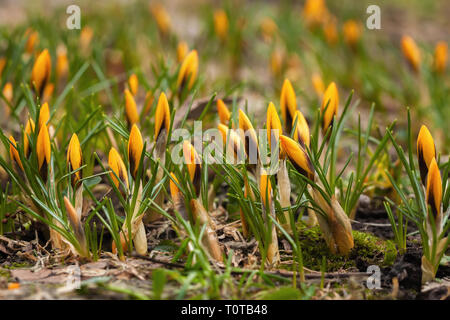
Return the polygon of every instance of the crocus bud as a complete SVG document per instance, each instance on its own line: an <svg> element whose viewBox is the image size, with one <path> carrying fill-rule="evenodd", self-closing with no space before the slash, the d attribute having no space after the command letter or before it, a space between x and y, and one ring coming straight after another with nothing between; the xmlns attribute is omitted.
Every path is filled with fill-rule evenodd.
<svg viewBox="0 0 450 320"><path fill-rule="evenodd" d="M292 122L295 112L297 109L297 105L295 93L291 83L288 79L285 79L282 87L280 99L280 104L281 112L287 134L290 134L292 127Z"/></svg>
<svg viewBox="0 0 450 320"><path fill-rule="evenodd" d="M81 51L85 53L86 53L89 48L91 42L93 37L93 31L91 27L87 26L86 26L82 28L80 35L80 43Z"/></svg>
<svg viewBox="0 0 450 320"><path fill-rule="evenodd" d="M441 177L438 165L434 157L433 156L429 167L429 171L427 176L426 193L426 199L427 203L431 208L431 212L433 215L436 222L439 217L441 209L442 193L442 184Z"/></svg>
<svg viewBox="0 0 450 320"><path fill-rule="evenodd" d="M446 42L442 41L438 42L435 48L434 57L434 70L439 73L444 73L446 69L448 57L448 47Z"/></svg>
<svg viewBox="0 0 450 320"><path fill-rule="evenodd" d="M189 48L186 42L184 41L182 41L178 43L177 50L177 59L178 63L182 63L182 62L186 56L189 50Z"/></svg>
<svg viewBox="0 0 450 320"><path fill-rule="evenodd" d="M321 108L322 126L323 134L327 131L329 127L333 125L333 121L335 116L337 116L339 103L339 97L337 87L335 83L331 82L324 93Z"/></svg>
<svg viewBox="0 0 450 320"><path fill-rule="evenodd" d="M112 172L110 174L113 181L117 188L119 188L119 180L115 177L117 176L125 185L128 190L129 185L128 176L126 168L124 163L120 155L114 147L113 146L110 150L109 154L108 163L110 168Z"/></svg>
<svg viewBox="0 0 450 320"><path fill-rule="evenodd" d="M132 94L128 89L124 89L125 101L125 111L127 120L129 127L130 127L139 122L139 115L137 109L136 103Z"/></svg>
<svg viewBox="0 0 450 320"><path fill-rule="evenodd" d="M184 59L179 71L177 81L177 88L182 91L186 84L188 89L191 89L197 77L198 69L198 54L196 50L192 50Z"/></svg>
<svg viewBox="0 0 450 320"><path fill-rule="evenodd" d="M41 96L46 85L50 78L51 70L51 58L49 53L47 49L44 49L38 56L33 66L31 76L31 86L35 89L37 94Z"/></svg>
<svg viewBox="0 0 450 320"><path fill-rule="evenodd" d="M186 165L188 169L189 175L192 182L197 193L199 193L200 189L201 177L201 162L199 157L193 145L188 141L183 141L183 153Z"/></svg>
<svg viewBox="0 0 450 320"><path fill-rule="evenodd" d="M272 190L271 183L269 177L264 169L262 169L262 171L260 179L260 189L261 201L264 207L267 208L271 206L272 202Z"/></svg>
<svg viewBox="0 0 450 320"><path fill-rule="evenodd" d="M218 128L222 136L224 145L226 145L227 151L227 156L234 156L230 159L234 164L236 161L240 163L245 157L244 150L241 149L241 137L237 134L235 130L229 130L227 126L219 123Z"/></svg>
<svg viewBox="0 0 450 320"><path fill-rule="evenodd" d="M154 134L155 141L157 141L159 136L164 128L167 135L168 132L170 127L170 110L167 98L164 92L163 91L160 95L156 109L155 116L155 136Z"/></svg>
<svg viewBox="0 0 450 320"><path fill-rule="evenodd" d="M138 91L139 83L138 77L135 75L137 74L131 74L128 80L128 85L131 92L133 96L137 96L136 95Z"/></svg>
<svg viewBox="0 0 450 320"><path fill-rule="evenodd" d="M422 125L418 135L417 142L417 154L419 167L422 183L426 186L426 179L431 161L436 157L436 151L434 141L432 136L428 129L425 125Z"/></svg>
<svg viewBox="0 0 450 320"><path fill-rule="evenodd" d="M62 45L58 47L57 52L56 71L56 75L57 79L62 79L66 77L68 73L69 67L69 65L67 55L67 49Z"/></svg>
<svg viewBox="0 0 450 320"><path fill-rule="evenodd" d="M39 112L38 127L39 131L44 125L47 125L50 118L50 113L49 106L47 102L45 102L41 107Z"/></svg>
<svg viewBox="0 0 450 320"><path fill-rule="evenodd" d="M267 111L266 121L267 137L270 150L272 150L272 143L274 147L275 146L277 145L279 141L279 137L282 133L282 127L281 122L275 107L273 103L271 102L270 101Z"/></svg>
<svg viewBox="0 0 450 320"><path fill-rule="evenodd" d="M214 12L214 29L217 36L223 41L226 39L228 31L228 18L226 13L223 9L219 9Z"/></svg>
<svg viewBox="0 0 450 320"><path fill-rule="evenodd" d="M24 168L22 163L17 149L17 145L15 140L13 136L10 136L9 139L11 143L9 148L11 161L16 164L24 171Z"/></svg>
<svg viewBox="0 0 450 320"><path fill-rule="evenodd" d="M349 20L344 23L343 27L343 31L344 39L347 44L352 47L355 47L359 40L361 36L361 31L362 33L361 26L354 20Z"/></svg>
<svg viewBox="0 0 450 320"><path fill-rule="evenodd" d="M129 138L128 145L128 158L130 166L130 172L134 179L136 179L136 177L143 150L143 141L141 133L138 127L137 127L135 123L132 127Z"/></svg>
<svg viewBox="0 0 450 320"><path fill-rule="evenodd" d="M324 22L328 14L328 11L324 0L307 0L304 5L302 13L308 26L310 27L314 27Z"/></svg>
<svg viewBox="0 0 450 320"><path fill-rule="evenodd" d="M27 123L25 128L24 137L24 154L28 159L29 151L29 136L31 139L31 136L34 132L35 128L35 124L33 120L30 118Z"/></svg>
<svg viewBox="0 0 450 320"><path fill-rule="evenodd" d="M337 20L334 16L330 16L330 18L326 20L326 21L323 27L324 34L327 41L329 45L334 45L338 41Z"/></svg>
<svg viewBox="0 0 450 320"><path fill-rule="evenodd" d="M270 41L273 37L276 32L277 32L278 28L276 24L271 18L267 17L263 19L260 24L260 29L262 34L265 41Z"/></svg>
<svg viewBox="0 0 450 320"><path fill-rule="evenodd" d="M25 45L25 49L26 53L30 54L33 53L34 48L37 43L38 43L39 39L38 33L30 28L26 30L25 35L28 36L27 41Z"/></svg>
<svg viewBox="0 0 450 320"><path fill-rule="evenodd" d="M318 73L313 73L311 79L313 86L314 89L318 97L322 97L324 93L325 89L323 81L321 77Z"/></svg>
<svg viewBox="0 0 450 320"><path fill-rule="evenodd" d="M308 155L304 149L294 140L286 136L282 135L281 134L280 139L283 150L287 155L289 159L295 168L298 172L312 180L314 179L314 175L315 171L310 159Z"/></svg>
<svg viewBox="0 0 450 320"><path fill-rule="evenodd" d="M1 78L2 74L4 68L6 64L6 58L4 57L0 57L0 76Z"/></svg>
<svg viewBox="0 0 450 320"><path fill-rule="evenodd" d="M408 62L411 66L416 72L419 71L420 64L421 60L420 51L415 42L410 36L403 36L401 40L401 46L403 54Z"/></svg>
<svg viewBox="0 0 450 320"><path fill-rule="evenodd" d="M50 163L51 157L51 149L50 138L47 127L44 123L39 131L36 148L36 152L38 160L38 168L41 176L45 181L47 178L47 169Z"/></svg>
<svg viewBox="0 0 450 320"><path fill-rule="evenodd" d="M247 155L251 161L252 164L254 164L258 158L258 141L256 132L248 117L245 112L239 109L239 126L241 135L241 139L244 143L244 148Z"/></svg>
<svg viewBox="0 0 450 320"><path fill-rule="evenodd" d="M170 17L167 12L165 8L159 3L152 3L150 6L150 10L155 20L159 30L162 33L160 34L167 35L171 28L171 24Z"/></svg>
<svg viewBox="0 0 450 320"><path fill-rule="evenodd" d="M220 121L220 123L225 125L228 126L231 115L231 114L226 105L223 101L222 99L218 99L217 102L217 109Z"/></svg>
<svg viewBox="0 0 450 320"><path fill-rule="evenodd" d="M67 163L69 167L69 170L74 171L79 169L82 165L82 152L79 140L77 134L74 133L71 138L68 148L67 153ZM73 174L71 182L74 188L82 178L81 169Z"/></svg>
<svg viewBox="0 0 450 320"><path fill-rule="evenodd" d="M298 110L297 110L294 117L292 125L293 127L296 126L296 128L294 132L294 140L300 143L300 145L304 148L309 147L310 145L310 133L308 124L305 118L302 113Z"/></svg>
<svg viewBox="0 0 450 320"><path fill-rule="evenodd" d="M173 172L170 173L172 179L170 179L170 183L169 184L171 196L174 203L178 203L180 201L181 197L181 193L177 185L175 184L179 182L178 181L178 180ZM177 181L176 182L176 183L174 182L173 180Z"/></svg>

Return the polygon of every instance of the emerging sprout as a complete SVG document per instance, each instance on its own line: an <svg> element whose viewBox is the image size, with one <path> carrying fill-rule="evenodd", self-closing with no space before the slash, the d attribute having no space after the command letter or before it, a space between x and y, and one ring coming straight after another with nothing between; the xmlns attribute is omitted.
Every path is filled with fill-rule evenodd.
<svg viewBox="0 0 450 320"><path fill-rule="evenodd" d="M292 128L291 124L294 117L295 112L297 109L297 105L295 93L291 83L288 79L285 79L282 87L280 99L280 104L281 112L287 134L290 134Z"/></svg>
<svg viewBox="0 0 450 320"><path fill-rule="evenodd" d="M139 165L143 150L143 140L139 129L135 123L132 127L129 138L128 145L128 158L130 166L130 172L133 178L136 179L137 172L139 167Z"/></svg>
<svg viewBox="0 0 450 320"><path fill-rule="evenodd" d="M197 77L198 69L198 54L196 50L192 50L184 59L179 71L177 81L177 87L181 92L187 84L187 89L191 89Z"/></svg>
<svg viewBox="0 0 450 320"><path fill-rule="evenodd" d="M440 172L435 158L433 156L429 167L429 171L427 176L426 193L426 200L428 204L431 208L431 213L433 214L435 222L438 223L439 218L441 209L442 191L442 184Z"/></svg>
<svg viewBox="0 0 450 320"><path fill-rule="evenodd" d="M133 94L127 89L124 90L125 100L125 111L127 120L129 127L130 127L139 122L139 115L137 109L136 103L134 99Z"/></svg>
<svg viewBox="0 0 450 320"><path fill-rule="evenodd" d="M182 62L186 56L189 50L189 48L186 42L184 41L182 41L178 43L177 48L177 59L178 63L182 63Z"/></svg>
<svg viewBox="0 0 450 320"><path fill-rule="evenodd" d="M128 85L131 92L133 96L136 96L137 92L138 94L139 81L137 76L135 75L137 74L131 74L128 80Z"/></svg>
<svg viewBox="0 0 450 320"><path fill-rule="evenodd" d="M419 167L422 183L426 186L426 179L430 164L433 158L436 157L436 151L434 141L431 134L426 126L422 125L418 135L417 142L417 154Z"/></svg>
<svg viewBox="0 0 450 320"><path fill-rule="evenodd" d="M73 171L78 170L82 165L82 152L79 140L77 135L74 133L71 138L68 148L67 153L67 163L69 167L70 165L69 169ZM75 187L78 182L82 178L82 174L80 170L76 172L73 175L71 182L72 182L72 186Z"/></svg>
<svg viewBox="0 0 450 320"><path fill-rule="evenodd" d="M32 69L31 80L31 86L35 89L37 94L41 96L46 85L50 78L51 70L51 58L49 53L47 49L44 49L38 56L34 64Z"/></svg>
<svg viewBox="0 0 450 320"><path fill-rule="evenodd" d="M336 116L338 112L339 101L339 97L337 87L335 83L331 82L324 93L321 108L322 126L323 134L327 131L329 127L333 125L334 116Z"/></svg>
<svg viewBox="0 0 450 320"><path fill-rule="evenodd" d="M410 36L403 36L401 40L401 46L403 54L408 62L411 66L416 72L419 70L421 60L420 51L415 42Z"/></svg>
<svg viewBox="0 0 450 320"><path fill-rule="evenodd" d="M292 124L293 127L296 126L296 128L294 132L294 140L300 143L303 148L309 147L310 145L310 133L308 124L305 118L302 113L298 110L297 110L294 117Z"/></svg>
<svg viewBox="0 0 450 320"><path fill-rule="evenodd" d="M47 169L50 163L51 155L51 148L50 139L47 126L43 124L39 132L37 140L36 150L38 161L38 168L41 176L45 181L47 177Z"/></svg>
<svg viewBox="0 0 450 320"><path fill-rule="evenodd" d="M129 184L127 171L123 161L116 149L113 146L110 150L109 154L108 163L110 168L113 172L110 173L113 181L117 188L119 188L119 182L116 176L124 183L128 190Z"/></svg>
<svg viewBox="0 0 450 320"><path fill-rule="evenodd" d="M228 18L226 13L223 9L219 9L214 12L214 29L217 36L223 41L226 39L228 31Z"/></svg>
<svg viewBox="0 0 450 320"><path fill-rule="evenodd" d="M225 125L228 126L231 115L231 114L226 105L223 101L222 99L218 99L217 102L217 108L219 116L220 122L220 123Z"/></svg>
<svg viewBox="0 0 450 320"><path fill-rule="evenodd" d="M24 172L24 168L22 163L17 149L17 145L15 140L13 136L10 136L9 139L11 143L9 148L11 161L14 163L16 163Z"/></svg>
<svg viewBox="0 0 450 320"><path fill-rule="evenodd" d="M448 57L448 47L446 42L442 41L438 42L435 48L434 57L434 70L439 73L444 73L446 69Z"/></svg>
<svg viewBox="0 0 450 320"><path fill-rule="evenodd" d="M164 92L162 92L159 97L155 115L155 141L157 141L164 128L167 135L168 132L170 127L170 110L167 98Z"/></svg>
<svg viewBox="0 0 450 320"><path fill-rule="evenodd" d="M302 174L312 180L314 179L314 175L315 171L313 167L310 159L308 155L304 149L294 140L286 136L282 135L281 134L280 139L283 150L287 155L289 159L298 172Z"/></svg>

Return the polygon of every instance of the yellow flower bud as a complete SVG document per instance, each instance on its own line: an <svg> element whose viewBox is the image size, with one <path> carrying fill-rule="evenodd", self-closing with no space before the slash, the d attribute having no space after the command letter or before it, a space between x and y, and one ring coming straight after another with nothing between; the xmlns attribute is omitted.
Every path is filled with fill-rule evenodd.
<svg viewBox="0 0 450 320"><path fill-rule="evenodd" d="M196 50L192 50L184 59L179 71L177 81L177 86L179 90L183 90L184 86L187 85L188 89L191 89L197 77L198 69L198 54Z"/></svg>
<svg viewBox="0 0 450 320"><path fill-rule="evenodd" d="M138 77L135 75L137 74L131 74L128 80L128 85L133 96L137 96L136 95L138 91L139 83Z"/></svg>
<svg viewBox="0 0 450 320"><path fill-rule="evenodd" d="M272 141L274 140L274 146L278 143L279 139L279 137L282 133L282 127L281 122L275 107L273 103L271 102L270 101L267 111L266 121L267 137L270 150L272 147Z"/></svg>
<svg viewBox="0 0 450 320"><path fill-rule="evenodd" d="M355 47L361 36L362 30L361 26L354 20L349 20L344 23L343 28L343 33L344 39L347 44L352 47Z"/></svg>
<svg viewBox="0 0 450 320"><path fill-rule="evenodd" d="M217 108L219 116L220 122L221 123L227 126L228 126L231 115L231 114L226 105L223 101L222 99L218 99L217 102Z"/></svg>
<svg viewBox="0 0 450 320"><path fill-rule="evenodd" d="M170 31L171 27L171 23L170 18L165 8L159 3L152 3L150 6L150 10L157 24L159 31L164 35L168 33Z"/></svg>
<svg viewBox="0 0 450 320"><path fill-rule="evenodd" d="M155 116L155 141L157 141L160 134L163 129L165 129L167 134L169 130L170 126L170 110L167 98L164 92L163 91L160 95L156 109Z"/></svg>
<svg viewBox="0 0 450 320"><path fill-rule="evenodd" d="M31 81L32 88L34 88L39 96L41 96L45 86L50 79L51 69L51 58L49 53L47 49L44 49L38 56L32 68Z"/></svg>
<svg viewBox="0 0 450 320"><path fill-rule="evenodd" d="M132 94L128 89L124 89L125 101L125 111L128 124L129 128L130 127L139 122L139 115L137 109L136 103Z"/></svg>
<svg viewBox="0 0 450 320"><path fill-rule="evenodd" d="M182 62L186 56L189 50L189 48L186 42L184 41L182 41L178 43L177 50L177 59L178 63L182 63Z"/></svg>
<svg viewBox="0 0 450 320"><path fill-rule="evenodd" d="M26 36L28 36L25 48L26 53L31 54L33 51L36 44L38 43L39 39L38 33L30 28L28 28L25 33Z"/></svg>
<svg viewBox="0 0 450 320"><path fill-rule="evenodd" d="M417 140L417 154L419 167L422 183L425 185L428 172L430 164L432 159L436 157L436 150L433 138L427 127L424 125L422 125L419 132Z"/></svg>
<svg viewBox="0 0 450 320"><path fill-rule="evenodd" d="M141 133L138 127L137 127L135 123L132 127L129 138L128 145L128 158L130 166L130 172L134 179L136 179L136 177L143 150L144 145Z"/></svg>
<svg viewBox="0 0 450 320"><path fill-rule="evenodd" d="M36 151L37 156L38 160L38 164L39 172L45 181L47 177L47 169L50 163L51 157L51 148L50 139L47 126L43 124L39 132L37 140Z"/></svg>
<svg viewBox="0 0 450 320"><path fill-rule="evenodd" d="M261 32L265 41L270 41L273 37L276 32L277 32L278 28L276 24L271 18L267 17L261 21L260 26Z"/></svg>
<svg viewBox="0 0 450 320"><path fill-rule="evenodd" d="M256 132L248 117L245 112L239 109L239 126L241 135L241 139L244 143L244 147L246 154L250 157L256 153L256 157L258 157L258 141Z"/></svg>
<svg viewBox="0 0 450 320"><path fill-rule="evenodd" d="M328 15L328 11L324 0L307 0L305 3L302 13L308 26L313 27L323 23Z"/></svg>
<svg viewBox="0 0 450 320"><path fill-rule="evenodd" d="M38 128L39 130L45 125L47 125L50 118L49 104L46 102L41 106L39 114Z"/></svg>
<svg viewBox="0 0 450 320"><path fill-rule="evenodd" d="M296 129L294 133L294 140L300 143L300 145L304 148L309 147L310 145L310 133L309 126L305 118L302 113L298 110L297 110L294 117L292 124L293 128L296 124Z"/></svg>
<svg viewBox="0 0 450 320"><path fill-rule="evenodd" d="M24 137L24 154L28 159L29 151L29 136L31 139L32 134L33 134L35 129L35 125L34 121L30 118L27 123L25 128Z"/></svg>
<svg viewBox="0 0 450 320"><path fill-rule="evenodd" d="M201 162L199 157L194 147L190 142L185 140L183 143L183 153L186 165L188 169L189 175L197 193L200 191L201 175Z"/></svg>
<svg viewBox="0 0 450 320"><path fill-rule="evenodd" d="M426 191L426 200L428 204L431 208L431 212L434 216L435 222L439 217L441 209L442 193L442 184L440 172L435 158L433 157L431 161L427 178Z"/></svg>
<svg viewBox="0 0 450 320"><path fill-rule="evenodd" d="M297 109L297 105L295 93L291 83L288 79L285 79L282 88L280 98L280 105L282 117L285 125L286 133L290 134L292 127L292 121L295 113Z"/></svg>
<svg viewBox="0 0 450 320"><path fill-rule="evenodd" d="M337 116L339 104L339 96L336 84L333 82L331 82L324 93L321 108L322 125L322 129L325 134L329 127L333 125L333 121L335 116Z"/></svg>
<svg viewBox="0 0 450 320"><path fill-rule="evenodd" d="M2 57L0 57L0 76L1 78L2 74L4 68L6 64L6 58Z"/></svg>
<svg viewBox="0 0 450 320"><path fill-rule="evenodd" d="M62 79L66 77L68 73L69 67L68 59L67 54L67 49L62 45L58 47L57 52L56 71L56 75L57 79Z"/></svg>
<svg viewBox="0 0 450 320"><path fill-rule="evenodd" d="M401 46L403 54L408 62L411 66L416 72L419 71L420 64L421 60L420 51L415 42L410 36L403 36L401 40Z"/></svg>
<svg viewBox="0 0 450 320"><path fill-rule="evenodd" d="M72 136L68 146L67 155L67 163L70 171L74 171L79 169L82 165L82 152L79 140L77 134L74 133ZM74 188L78 182L82 179L82 175L81 170L73 174L71 182Z"/></svg>
<svg viewBox="0 0 450 320"><path fill-rule="evenodd" d="M20 159L19 153L17 149L17 145L15 140L13 136L10 136L9 139L11 143L9 148L11 161L14 163L16 163L24 172L24 168L22 163Z"/></svg>
<svg viewBox="0 0 450 320"><path fill-rule="evenodd" d="M324 93L325 89L323 81L321 77L318 73L313 73L311 80L313 85L313 87L317 95L317 96L322 97Z"/></svg>
<svg viewBox="0 0 450 320"><path fill-rule="evenodd" d="M8 102L8 103L12 104L13 96L13 88L11 83L9 82L7 82L3 88L3 92L2 90L3 95ZM6 103L5 105L5 110L6 116L9 116L10 112L11 112L10 108Z"/></svg>
<svg viewBox="0 0 450 320"><path fill-rule="evenodd" d="M260 178L260 189L261 201L264 207L270 207L272 203L272 189L271 185L270 178L264 169L262 169L262 172Z"/></svg>
<svg viewBox="0 0 450 320"><path fill-rule="evenodd" d="M214 12L214 29L217 36L223 41L226 39L228 31L228 18L226 13L223 9L219 9Z"/></svg>
<svg viewBox="0 0 450 320"><path fill-rule="evenodd" d="M119 180L115 177L117 176L125 185L128 190L129 184L127 171L123 161L116 149L113 146L110 150L109 154L108 163L110 168L112 172L110 174L113 181L117 188L119 188Z"/></svg>
<svg viewBox="0 0 450 320"><path fill-rule="evenodd" d="M434 57L434 70L439 73L444 73L446 69L448 57L448 47L446 42L442 41L438 42L435 48Z"/></svg>
<svg viewBox="0 0 450 320"><path fill-rule="evenodd" d="M298 172L312 180L314 179L314 175L315 171L310 159L308 155L305 150L301 146L301 145L294 140L286 136L282 135L281 134L280 139L283 150L287 155L291 162Z"/></svg>

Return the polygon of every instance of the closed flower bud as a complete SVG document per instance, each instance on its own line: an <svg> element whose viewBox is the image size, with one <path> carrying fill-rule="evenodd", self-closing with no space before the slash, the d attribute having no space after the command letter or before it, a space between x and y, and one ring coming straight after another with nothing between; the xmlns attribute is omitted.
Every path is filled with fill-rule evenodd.
<svg viewBox="0 0 450 320"><path fill-rule="evenodd" d="M425 125L422 125L418 135L417 142L417 153L419 168L422 182L425 186L426 182L426 179L431 161L436 157L436 151L434 141L432 136L428 129Z"/></svg>
<svg viewBox="0 0 450 320"><path fill-rule="evenodd" d="M33 66L31 76L31 86L35 89L37 94L41 96L46 85L50 78L51 70L51 58L49 53L47 49L44 49L38 56Z"/></svg>
<svg viewBox="0 0 450 320"><path fill-rule="evenodd" d="M311 78L311 79L313 86L314 89L318 97L322 97L324 93L325 89L323 81L321 77L318 73L314 73Z"/></svg>
<svg viewBox="0 0 450 320"><path fill-rule="evenodd" d="M2 74L4 68L6 64L6 58L2 57L0 57L0 76L1 78Z"/></svg>
<svg viewBox="0 0 450 320"><path fill-rule="evenodd" d="M67 163L69 167L69 170L74 171L79 169L82 165L82 152L78 136L74 133L71 138L68 148L67 153ZM82 175L81 170L73 174L71 182L74 188L81 179Z"/></svg>
<svg viewBox="0 0 450 320"><path fill-rule="evenodd" d="M157 24L159 30L163 35L167 34L170 30L171 26L171 23L170 18L165 8L159 3L152 3L150 6L150 10Z"/></svg>
<svg viewBox="0 0 450 320"><path fill-rule="evenodd" d="M214 29L217 36L223 41L226 39L228 31L228 18L226 13L223 9L219 9L214 12Z"/></svg>
<svg viewBox="0 0 450 320"><path fill-rule="evenodd" d="M263 36L265 41L267 41L271 40L276 32L277 32L278 28L276 24L271 18L267 17L261 21L260 26L261 32Z"/></svg>
<svg viewBox="0 0 450 320"><path fill-rule="evenodd" d="M81 51L86 53L89 47L93 37L93 31L91 27L87 26L86 26L82 28L80 35L80 43Z"/></svg>
<svg viewBox="0 0 450 320"><path fill-rule="evenodd" d="M25 45L25 49L26 53L31 54L33 51L36 44L38 43L39 39L38 33L29 28L29 29L26 30L25 35L28 36L27 41Z"/></svg>
<svg viewBox="0 0 450 320"><path fill-rule="evenodd" d="M134 179L136 179L136 177L144 146L142 136L140 131L138 127L134 124L132 127L129 138L128 145L128 158L130 166L130 172Z"/></svg>
<svg viewBox="0 0 450 320"><path fill-rule="evenodd" d="M17 145L15 140L13 136L10 136L9 139L11 143L9 148L11 161L16 164L24 171L24 168L22 163L17 149Z"/></svg>
<svg viewBox="0 0 450 320"><path fill-rule="evenodd" d="M147 115L149 112L152 106L154 99L154 97L152 91L149 90L146 94L145 99L145 101L143 115Z"/></svg>
<svg viewBox="0 0 450 320"><path fill-rule="evenodd" d="M408 62L411 66L416 72L419 70L421 60L420 51L415 42L410 36L403 36L401 40L401 46L403 54Z"/></svg>
<svg viewBox="0 0 450 320"><path fill-rule="evenodd" d="M179 71L177 81L177 88L182 91L186 84L188 89L191 89L197 77L198 69L198 54L196 50L192 50L184 59Z"/></svg>
<svg viewBox="0 0 450 320"><path fill-rule="evenodd" d="M333 121L335 116L337 116L339 103L339 97L337 87L335 83L331 82L324 93L321 108L322 126L323 134L327 131L329 127L333 125Z"/></svg>
<svg viewBox="0 0 450 320"><path fill-rule="evenodd" d="M50 118L50 113L49 106L47 102L45 102L41 107L39 113L38 129L40 130L44 125L47 125Z"/></svg>
<svg viewBox="0 0 450 320"><path fill-rule="evenodd" d="M131 92L133 96L137 96L136 95L138 91L139 83L138 77L135 75L137 74L131 74L128 80L128 85Z"/></svg>
<svg viewBox="0 0 450 320"><path fill-rule="evenodd" d="M51 149L50 138L47 127L44 123L39 131L36 148L36 152L38 160L38 166L41 177L45 180L47 179L47 169L50 163L51 157Z"/></svg>
<svg viewBox="0 0 450 320"><path fill-rule="evenodd" d="M238 162L242 162L245 157L244 150L241 149L241 140L239 136L236 132L235 130L229 130L227 126L219 123L218 128L222 136L224 145L228 146L227 147L227 150L231 150L230 154L231 153L233 157L232 161L234 162L232 163ZM226 153L229 154L229 152Z"/></svg>
<svg viewBox="0 0 450 320"><path fill-rule="evenodd" d="M294 140L286 136L282 135L281 134L280 139L283 150L287 155L291 162L298 172L312 180L314 179L314 175L315 171L313 167L310 159L308 155L304 149Z"/></svg>
<svg viewBox="0 0 450 320"><path fill-rule="evenodd" d="M270 150L272 150L272 143L274 147L279 143L279 137L282 133L282 127L281 122L275 107L273 103L271 102L270 101L267 111L266 121L267 135L268 142Z"/></svg>
<svg viewBox="0 0 450 320"><path fill-rule="evenodd" d="M167 98L164 92L163 91L160 95L156 109L155 116L155 141L157 141L159 136L164 128L165 131L167 135L168 132L170 127L170 110Z"/></svg>
<svg viewBox="0 0 450 320"><path fill-rule="evenodd" d="M305 3L302 13L308 26L313 27L318 25L324 22L326 19L328 15L328 11L324 0L307 0Z"/></svg>
<svg viewBox="0 0 450 320"><path fill-rule="evenodd" d="M3 88L2 93L6 100L9 104L12 104L13 96L13 88L11 83L9 82L7 82ZM4 107L6 116L8 117L11 111L9 105L5 104Z"/></svg>
<svg viewBox="0 0 450 320"><path fill-rule="evenodd" d="M177 59L178 63L182 63L182 62L186 56L189 50L189 48L186 42L184 41L182 41L178 43L177 50Z"/></svg>
<svg viewBox="0 0 450 320"><path fill-rule="evenodd" d="M57 52L56 71L56 75L57 79L62 79L66 77L68 73L69 69L69 65L67 55L67 49L62 45L58 47Z"/></svg>
<svg viewBox="0 0 450 320"><path fill-rule="evenodd" d="M282 88L280 98L280 104L281 112L287 134L290 135L292 128L292 122L295 112L297 109L297 105L295 93L291 83L288 79L285 79Z"/></svg>
<svg viewBox="0 0 450 320"><path fill-rule="evenodd" d="M197 193L200 191L201 173L201 161L193 145L188 141L183 141L183 153L186 165L188 169L189 175L192 182Z"/></svg>
<svg viewBox="0 0 450 320"><path fill-rule="evenodd" d="M251 163L255 164L258 157L258 141L256 132L248 117L245 112L239 109L239 125L241 136L241 140L244 144L245 151Z"/></svg>
<svg viewBox="0 0 450 320"><path fill-rule="evenodd" d="M264 169L262 169L262 172L260 178L260 190L261 200L264 207L267 208L271 206L272 202L272 189L271 185L270 178Z"/></svg>
<svg viewBox="0 0 450 320"><path fill-rule="evenodd" d="M294 132L294 140L300 143L303 148L309 147L310 145L310 133L308 124L305 118L302 113L298 110L297 110L294 117L292 125L293 127L296 126L296 128Z"/></svg>
<svg viewBox="0 0 450 320"><path fill-rule="evenodd" d="M355 47L361 36L362 29L360 25L354 20L349 20L344 23L343 27L343 31L344 39L347 44L352 47Z"/></svg>
<svg viewBox="0 0 450 320"><path fill-rule="evenodd" d="M231 115L231 114L226 105L223 101L222 99L218 99L217 102L217 108L220 121L220 123L225 125L228 126Z"/></svg>
<svg viewBox="0 0 450 320"><path fill-rule="evenodd" d="M25 128L24 137L24 154L28 159L29 151L29 140L34 132L35 128L35 124L33 120L30 118L27 123Z"/></svg>
<svg viewBox="0 0 450 320"><path fill-rule="evenodd" d="M435 221L438 220L440 213L441 209L442 193L442 183L439 168L436 161L434 157L433 157L430 164L427 178L426 191L426 199L427 203L431 208L431 213L433 214Z"/></svg>
<svg viewBox="0 0 450 320"><path fill-rule="evenodd" d="M53 94L54 88L54 84L52 83L47 83L42 94L42 102L47 103L49 102Z"/></svg>
<svg viewBox="0 0 450 320"><path fill-rule="evenodd" d="M178 181L178 180L173 172L170 173L172 179L170 179L170 183L169 184L171 196L174 203L178 203L180 201L181 197L181 193L177 185L175 184L179 182ZM174 182L173 180L177 181L176 182L176 183Z"/></svg>
<svg viewBox="0 0 450 320"><path fill-rule="evenodd" d="M444 73L446 69L448 57L448 47L446 42L442 41L436 45L434 55L434 70L439 73Z"/></svg>
<svg viewBox="0 0 450 320"><path fill-rule="evenodd" d="M324 31L325 37L329 45L333 45L337 43L338 37L337 25L336 18L333 16L328 19L327 20L324 25Z"/></svg>
<svg viewBox="0 0 450 320"><path fill-rule="evenodd" d="M117 151L113 146L110 150L108 159L108 163L110 168L112 172L110 173L113 181L117 188L119 188L119 179L124 183L127 189L129 188L129 184L127 171L124 163L122 159Z"/></svg>
<svg viewBox="0 0 450 320"><path fill-rule="evenodd" d="M125 101L125 111L127 120L129 127L130 127L139 122L139 115L137 109L136 103L132 94L128 89L124 89Z"/></svg>

